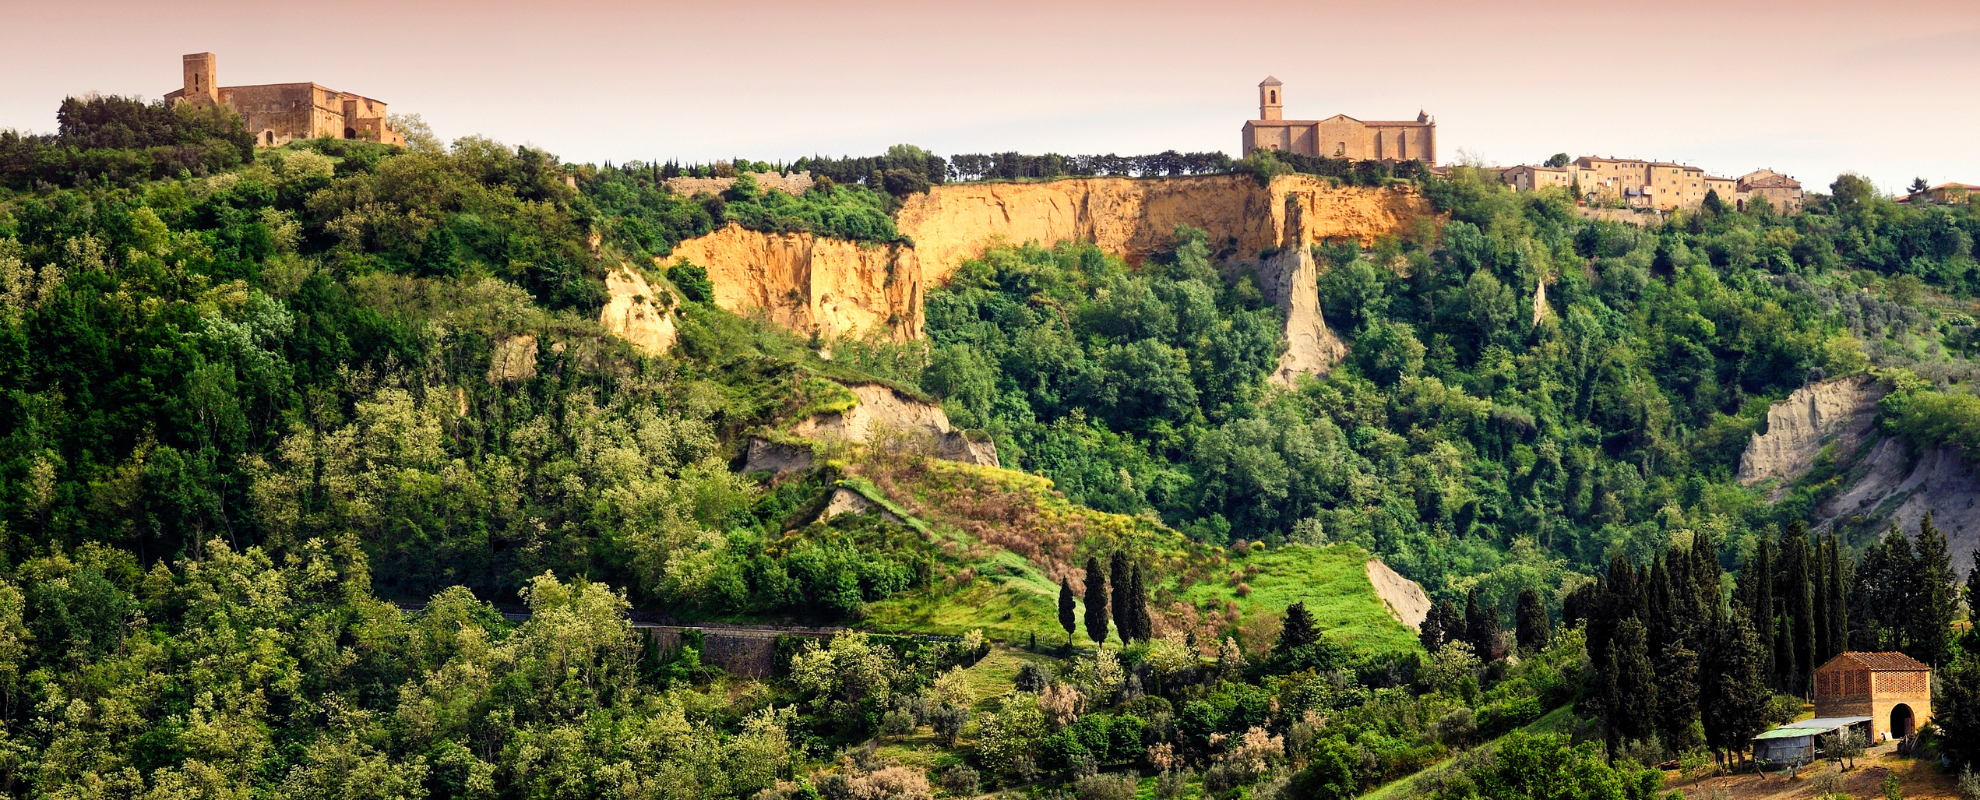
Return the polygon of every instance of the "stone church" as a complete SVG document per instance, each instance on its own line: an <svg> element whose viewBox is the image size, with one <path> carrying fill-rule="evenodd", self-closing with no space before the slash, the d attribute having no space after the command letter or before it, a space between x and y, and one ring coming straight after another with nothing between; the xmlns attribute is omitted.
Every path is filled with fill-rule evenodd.
<svg viewBox="0 0 1980 800"><path fill-rule="evenodd" d="M1259 85L1260 118L1244 123L1240 154L1263 149L1320 157L1399 162L1414 159L1428 166L1436 166L1435 121L1422 111L1414 121L1363 121L1342 114L1321 120L1283 120L1283 85L1277 78L1269 77Z"/></svg>
<svg viewBox="0 0 1980 800"><path fill-rule="evenodd" d="M404 146L404 136L390 128L386 103L351 93L333 90L314 83L293 83L222 87L217 83L216 56L210 52L183 55L183 87L164 96L168 104L190 103L198 107L218 105L228 107L241 116L258 147L276 147L295 139L328 138L356 139Z"/></svg>

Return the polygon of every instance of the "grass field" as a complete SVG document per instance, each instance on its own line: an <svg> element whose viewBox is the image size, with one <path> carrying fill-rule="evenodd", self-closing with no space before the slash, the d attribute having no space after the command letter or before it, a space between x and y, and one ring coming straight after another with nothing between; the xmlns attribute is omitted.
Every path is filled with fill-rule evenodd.
<svg viewBox="0 0 1980 800"><path fill-rule="evenodd" d="M1220 607L1234 601L1247 621L1260 614L1275 620L1294 602L1303 602L1329 637L1340 644L1361 652L1406 652L1421 648L1413 631L1394 619L1374 590L1365 572L1369 553L1355 545L1343 544L1324 547L1288 546L1232 560L1225 572L1248 572L1236 582L1227 579L1200 582L1184 590L1183 597L1200 608ZM1240 597L1237 582L1249 585L1249 595Z"/></svg>

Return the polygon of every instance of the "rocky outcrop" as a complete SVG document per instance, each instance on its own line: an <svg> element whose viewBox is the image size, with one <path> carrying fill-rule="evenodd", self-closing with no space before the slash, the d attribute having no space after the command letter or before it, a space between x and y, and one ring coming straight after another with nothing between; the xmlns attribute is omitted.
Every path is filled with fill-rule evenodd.
<svg viewBox="0 0 1980 800"><path fill-rule="evenodd" d="M753 437L749 441L744 458L743 473L768 472L779 474L790 472L802 472L811 469L815 462L814 453L810 446L803 444L778 442L759 437Z"/></svg>
<svg viewBox="0 0 1980 800"><path fill-rule="evenodd" d="M719 306L739 313L759 309L780 324L802 332L833 336L882 332L900 341L922 336L924 290L944 281L956 266L998 242L1051 244L1067 240L1090 241L1133 264L1172 245L1175 228L1185 225L1204 230L1228 260L1250 262L1271 251L1303 250L1306 244L1347 238L1365 243L1404 232L1435 213L1426 199L1404 185L1382 188L1336 187L1329 180L1299 175L1282 176L1263 186L1248 175L1221 175L1166 178L1081 178L1025 183L979 183L944 185L908 199L896 216L896 226L914 245L871 245L797 234L768 234L730 226L680 244L663 262L681 258L708 270ZM1304 221L1301 232L1292 235L1287 216L1296 206Z"/></svg>
<svg viewBox="0 0 1980 800"><path fill-rule="evenodd" d="M832 492L826 506L815 519L824 521L843 514L858 514L878 511L880 517L884 520L898 524L903 522L902 518L854 490L846 487L841 487Z"/></svg>
<svg viewBox="0 0 1980 800"><path fill-rule="evenodd" d="M636 271L621 267L608 271L607 284L609 299L600 316L600 325L609 333L624 339L646 355L658 356L668 352L676 343L678 336L672 314L663 304L655 289Z"/></svg>
<svg viewBox="0 0 1980 800"><path fill-rule="evenodd" d="M845 411L825 412L800 421L789 433L798 437L890 446L921 446L931 443L934 454L945 459L980 465L1001 466L993 443L986 439L979 440L951 427L945 413L939 406L906 396L887 386L879 384L860 384L847 387L858 401Z"/></svg>
<svg viewBox="0 0 1980 800"><path fill-rule="evenodd" d="M497 340L493 346L487 378L491 384L524 381L534 377L536 373L537 339L532 335L518 335Z"/></svg>
<svg viewBox="0 0 1980 800"><path fill-rule="evenodd" d="M1878 401L1886 392L1880 382L1865 375L1808 384L1768 409L1766 433L1755 433L1741 459L1737 480L1749 486L1772 480L1778 482L1772 498L1778 500L1791 482L1808 472L1825 447L1834 444L1838 458L1852 458L1865 438L1873 431Z"/></svg>
<svg viewBox="0 0 1980 800"><path fill-rule="evenodd" d="M714 286L716 305L741 314L759 310L773 321L793 330L830 337L883 332L900 341L921 338L923 281L915 249L904 245L880 245L817 237L807 233L766 233L748 230L732 223L706 236L682 242L661 262L683 259L706 270Z"/></svg>
<svg viewBox="0 0 1980 800"><path fill-rule="evenodd" d="M1393 617L1412 630L1419 631L1431 608L1431 602L1420 585L1399 574L1380 560L1372 558L1365 563L1367 576L1376 593L1387 607Z"/></svg>
<svg viewBox="0 0 1980 800"><path fill-rule="evenodd" d="M1287 195L1285 241L1279 252L1261 262L1257 270L1262 292L1287 312L1286 330L1287 346L1272 377L1273 382L1289 386L1300 376L1323 375L1346 355L1346 347L1329 329L1322 316L1317 290L1318 265L1311 252L1307 209L1313 204L1311 198L1297 192Z"/></svg>
<svg viewBox="0 0 1980 800"><path fill-rule="evenodd" d="M1754 435L1741 460L1739 480L1748 486L1776 482L1771 497L1778 501L1794 481L1808 474L1826 448L1837 461L1836 489L1815 508L1818 530L1836 529L1852 537L1877 534L1894 523L1911 535L1928 512L1947 537L1956 564L1968 564L1980 546L1980 476L1954 447L1940 446L1917 450L1902 440L1876 433L1877 407L1887 388L1872 377L1856 376L1806 385L1769 409L1766 433Z"/></svg>

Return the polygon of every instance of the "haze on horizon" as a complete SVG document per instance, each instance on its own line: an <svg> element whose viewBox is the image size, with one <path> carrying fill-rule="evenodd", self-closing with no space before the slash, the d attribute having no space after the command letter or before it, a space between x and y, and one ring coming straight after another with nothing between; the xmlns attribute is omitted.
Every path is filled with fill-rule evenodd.
<svg viewBox="0 0 1980 800"><path fill-rule="evenodd" d="M726 4L381 2L281 7L230 0L187 6L83 0L11 9L0 43L9 78L0 84L0 127L52 132L60 99L90 91L156 98L177 87L182 53L216 52L222 86L307 80L386 101L395 113L419 113L444 140L471 134L544 148L569 161L791 159L810 154L872 154L904 141L938 152L1121 153L1236 149L1240 126L1256 114L1255 85L1269 73L1285 82L1287 118L1407 119L1424 109L1439 120L1439 158L1509 165L1537 162L1556 152L1675 160L1727 177L1770 166L1821 192L1843 170L1859 171L1894 193L1913 180L1980 182L1980 10L1969 0L1895 0L1881 4L1680 0L1656 5L1434 0L1412 4L1300 4L1267 14L1236 14L1220 3L1040 3L906 3L808 4L755 0Z"/></svg>

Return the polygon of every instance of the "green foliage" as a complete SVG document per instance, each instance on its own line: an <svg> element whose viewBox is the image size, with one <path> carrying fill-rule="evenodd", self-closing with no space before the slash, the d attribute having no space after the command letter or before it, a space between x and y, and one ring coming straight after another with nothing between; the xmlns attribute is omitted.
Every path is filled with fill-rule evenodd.
<svg viewBox="0 0 1980 800"><path fill-rule="evenodd" d="M1439 788L1433 796L1442 800L1489 798L1500 800L1650 800L1663 779L1658 771L1609 765L1598 743L1571 745L1560 735L1513 733L1500 740L1490 753L1465 768L1461 776Z"/></svg>

